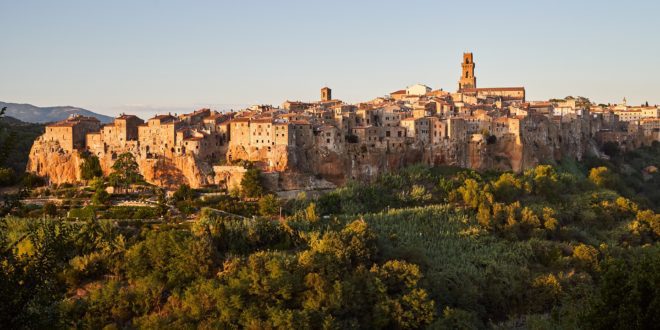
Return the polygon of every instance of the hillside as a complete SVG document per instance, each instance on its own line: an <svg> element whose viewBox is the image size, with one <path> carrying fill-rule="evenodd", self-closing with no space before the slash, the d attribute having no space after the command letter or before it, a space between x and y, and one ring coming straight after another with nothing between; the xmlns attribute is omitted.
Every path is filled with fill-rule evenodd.
<svg viewBox="0 0 660 330"><path fill-rule="evenodd" d="M557 166L540 165L521 173L476 171L452 167L413 166L380 176L370 183L353 182L314 199L300 193L294 200L281 201L271 194L255 199L224 195L198 199L200 192L184 186L169 199L159 197L159 207L125 207L99 202L83 207L81 203L56 206L19 205L12 214L19 217L0 218L0 245L8 252L0 258L2 292L11 292L0 305L0 322L11 328L69 327L74 328L206 328L305 329L322 328L337 329L657 329L660 298L660 218L657 195L659 171L640 170L659 165L660 143L616 156L609 160L566 161ZM48 193L71 199L92 192L65 185ZM195 222L167 210L169 205L186 214L196 214ZM105 179L96 179L98 201ZM59 220L42 218L45 213Z"/></svg>
<svg viewBox="0 0 660 330"><path fill-rule="evenodd" d="M26 167L29 155L30 149L35 139L44 132L44 124L27 123L9 116L0 118L0 150L0 167L8 167L13 169L15 173L23 173Z"/></svg>
<svg viewBox="0 0 660 330"><path fill-rule="evenodd" d="M112 117L103 115L81 108L69 106L38 107L30 104L23 104L0 102L0 108L7 107L6 116L15 118L24 122L33 123L45 123L63 120L73 114L77 114L85 116L91 116L97 118L103 123L107 123L112 121Z"/></svg>

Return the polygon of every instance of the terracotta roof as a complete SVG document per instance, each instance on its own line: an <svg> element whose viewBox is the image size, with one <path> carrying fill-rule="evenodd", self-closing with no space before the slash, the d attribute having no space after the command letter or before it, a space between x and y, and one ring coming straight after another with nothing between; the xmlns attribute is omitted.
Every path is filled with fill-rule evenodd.
<svg viewBox="0 0 660 330"><path fill-rule="evenodd" d="M291 121L291 123L299 125L310 125L309 121L305 120L293 120L295 121Z"/></svg>
<svg viewBox="0 0 660 330"><path fill-rule="evenodd" d="M406 94L406 90L405 89L403 90L398 90L390 93L390 95Z"/></svg>
<svg viewBox="0 0 660 330"><path fill-rule="evenodd" d="M229 122L231 123L240 122L249 122L250 120L250 118L246 117L238 117L233 119Z"/></svg>
<svg viewBox="0 0 660 330"><path fill-rule="evenodd" d="M273 122L273 118L271 117L263 117L261 118L257 118L252 120L251 122L256 123L271 123Z"/></svg>
<svg viewBox="0 0 660 330"><path fill-rule="evenodd" d="M177 118L173 116L168 114L166 115L157 115L150 119L151 120L158 120L162 122L168 122L172 121L176 119Z"/></svg>
<svg viewBox="0 0 660 330"><path fill-rule="evenodd" d="M323 125L316 128L321 131L331 129L336 129L336 127L331 125Z"/></svg>
<svg viewBox="0 0 660 330"><path fill-rule="evenodd" d="M299 116L302 114L291 112L293 113L286 113L279 116L282 117L286 117L284 118L288 117Z"/></svg>
<svg viewBox="0 0 660 330"><path fill-rule="evenodd" d="M498 87L494 88L465 88L460 91L462 92L468 92L489 91L525 91L524 87Z"/></svg>
<svg viewBox="0 0 660 330"><path fill-rule="evenodd" d="M77 116L76 117L72 117L68 118L65 120L48 125L46 126L49 127L72 127L84 121L92 121L99 122L99 120L93 117Z"/></svg>
<svg viewBox="0 0 660 330"><path fill-rule="evenodd" d="M124 120L129 119L138 118L137 116L133 115L132 115L123 114L119 116L115 119L122 119Z"/></svg>

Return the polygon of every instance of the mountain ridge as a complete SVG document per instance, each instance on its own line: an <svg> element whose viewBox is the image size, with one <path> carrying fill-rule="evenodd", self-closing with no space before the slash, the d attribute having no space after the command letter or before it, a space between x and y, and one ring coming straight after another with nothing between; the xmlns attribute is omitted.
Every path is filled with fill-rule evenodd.
<svg viewBox="0 0 660 330"><path fill-rule="evenodd" d="M71 106L53 106L41 107L26 103L13 103L0 101L0 108L7 106L6 115L25 122L34 123L46 123L60 121L65 119L74 114L94 117L98 119L103 123L108 123L112 121L112 117L96 113L87 109Z"/></svg>

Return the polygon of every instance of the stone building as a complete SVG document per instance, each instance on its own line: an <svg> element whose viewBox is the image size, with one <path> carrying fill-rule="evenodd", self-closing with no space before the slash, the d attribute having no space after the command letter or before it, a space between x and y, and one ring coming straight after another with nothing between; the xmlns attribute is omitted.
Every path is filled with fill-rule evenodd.
<svg viewBox="0 0 660 330"><path fill-rule="evenodd" d="M250 131L250 146L259 148L264 147L269 147L275 145L273 134L274 131L273 126L273 118L271 117L262 118L254 119L249 122Z"/></svg>
<svg viewBox="0 0 660 330"><path fill-rule="evenodd" d="M447 127L446 122L442 120L438 117L429 117L430 133L430 144L440 144L443 140L447 138L447 131L446 133Z"/></svg>
<svg viewBox="0 0 660 330"><path fill-rule="evenodd" d="M421 84L414 84L416 85L408 86L405 91L407 95L414 96L421 96L431 92L432 90L431 88L425 85Z"/></svg>
<svg viewBox="0 0 660 330"><path fill-rule="evenodd" d="M240 117L232 119L229 123L230 137L229 144L232 145L249 146L251 141L250 130L250 119L245 117Z"/></svg>
<svg viewBox="0 0 660 330"><path fill-rule="evenodd" d="M160 156L165 156L171 158L175 152L182 152L182 150L177 150L177 131L185 125L174 116L169 115L158 115L148 120L146 124L138 125L138 138L140 145L140 151L148 158Z"/></svg>
<svg viewBox="0 0 660 330"><path fill-rule="evenodd" d="M316 146L337 152L338 152L342 149L343 141L342 134L340 130L336 127L332 125L324 125L319 127L315 130Z"/></svg>
<svg viewBox="0 0 660 330"><path fill-rule="evenodd" d="M73 115L65 120L52 124L46 126L43 138L46 141L57 141L63 150L67 152L72 152L75 150L82 150L86 148L86 144L87 134L90 133L98 132L100 128L100 121L96 118L77 115Z"/></svg>

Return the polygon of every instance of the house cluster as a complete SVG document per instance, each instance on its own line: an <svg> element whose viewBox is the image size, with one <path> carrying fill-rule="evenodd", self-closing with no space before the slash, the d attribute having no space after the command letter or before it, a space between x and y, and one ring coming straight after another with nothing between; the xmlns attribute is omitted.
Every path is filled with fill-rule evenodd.
<svg viewBox="0 0 660 330"><path fill-rule="evenodd" d="M416 84L370 101L356 104L348 104L333 98L331 89L325 86L321 91L321 100L316 102L286 101L280 107L256 106L237 113L230 125L230 146L250 150L265 149L269 151L279 145L316 146L340 153L351 145L358 145L362 149L395 152L413 145L430 146L454 142L472 141L476 135L492 141L506 137L518 140L524 135L542 134L539 121L546 121L555 125L560 130L559 143L563 140L561 134L586 134L602 143L612 141L619 143L622 147L631 148L650 140L660 140L658 107L600 106L594 105L584 98L572 98L544 101L527 101L524 87L478 88L474 73L475 65L472 53L464 53L461 74L456 92L434 90L426 85ZM584 132L574 132L574 127L580 127Z"/></svg>
<svg viewBox="0 0 660 330"><path fill-rule="evenodd" d="M569 127L574 122L586 123L589 135L601 142L615 142L626 148L632 148L648 141L660 141L660 109L656 106L628 106L625 101L617 105L595 105L582 98L570 98L537 102L527 101L524 87L477 88L473 53L464 53L461 73L456 92L438 91L419 83L363 103L349 104L333 98L331 88L322 88L320 100L314 102L286 101L279 107L264 105L253 106L237 112L221 113L205 109L182 115L158 115L145 122L134 115L120 115L112 124L102 125L94 118L75 116L64 121L47 126L44 139L59 141L64 150L85 150L98 155L110 152L132 151L146 158L169 157L191 154L201 159L215 161L227 158L231 161L258 152L268 158L271 152L282 147L321 148L340 154L349 148L387 152L397 152L413 146L420 147L471 141L477 136L493 142L504 137L519 140L523 134L535 134L538 121L548 121L558 126L563 134L572 134L570 130L561 130L562 126ZM243 149L244 153L228 152L233 149Z"/></svg>
<svg viewBox="0 0 660 330"><path fill-rule="evenodd" d="M113 123L103 125L95 118L75 115L63 121L46 126L45 134L41 138L46 141L58 141L61 149L66 152L79 151L87 151L94 155L100 156L108 154L113 158L123 152L131 152L144 158L156 158L161 157L172 158L178 155L193 155L203 160L216 161L224 157L229 139L228 126L232 114L224 114L206 109L202 109L189 114L177 115L158 115L146 121L135 116L123 114L116 118Z"/></svg>

